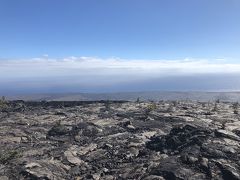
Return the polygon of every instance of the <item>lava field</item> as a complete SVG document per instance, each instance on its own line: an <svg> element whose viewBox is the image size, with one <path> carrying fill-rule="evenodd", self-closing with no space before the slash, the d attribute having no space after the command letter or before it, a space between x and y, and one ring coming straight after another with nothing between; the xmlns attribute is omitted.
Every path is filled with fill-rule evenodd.
<svg viewBox="0 0 240 180"><path fill-rule="evenodd" d="M76 102L48 102L44 101L40 102L11 101L0 104L0 180L14 180L31 179L36 180L40 179L61 180L65 179L82 180L88 179L101 180L122 180L126 179L157 180L187 179L191 180L200 179L218 179L231 180L240 179L240 113L238 103L222 102L172 101L145 102L108 101Z"/></svg>

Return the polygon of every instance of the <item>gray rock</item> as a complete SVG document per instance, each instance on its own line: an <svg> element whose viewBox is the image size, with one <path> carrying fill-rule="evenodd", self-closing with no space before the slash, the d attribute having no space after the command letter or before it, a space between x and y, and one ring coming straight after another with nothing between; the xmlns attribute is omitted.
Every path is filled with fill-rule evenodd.
<svg viewBox="0 0 240 180"><path fill-rule="evenodd" d="M217 129L215 133L217 137L222 137L232 139L238 141L240 141L240 137L238 136L234 133L233 132L221 129Z"/></svg>
<svg viewBox="0 0 240 180"><path fill-rule="evenodd" d="M208 111L214 109L215 103L209 102L204 103L188 101L173 102L169 101L151 102L106 102L102 101L96 102L22 102L9 102L8 108L0 112L0 179L56 179L76 180L95 179L111 180L120 179L193 179L239 179L240 160L239 151L240 153L239 134L240 124L237 115L233 115L232 103L217 102L217 111L211 112ZM151 111L146 114L146 110L153 107ZM18 108L20 103L23 108ZM171 105L171 112L168 110Z"/></svg>

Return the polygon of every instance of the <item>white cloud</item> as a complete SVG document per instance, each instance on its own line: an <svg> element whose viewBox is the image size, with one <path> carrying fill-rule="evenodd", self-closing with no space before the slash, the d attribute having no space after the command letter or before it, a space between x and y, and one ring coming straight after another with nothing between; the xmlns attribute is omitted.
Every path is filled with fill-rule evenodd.
<svg viewBox="0 0 240 180"><path fill-rule="evenodd" d="M6 93L33 92L74 92L124 91L132 90L136 91L147 90L207 90L212 89L216 90L223 89L240 89L240 63L230 63L225 60L221 59L210 60L198 59L168 60L130 60L115 58L103 59L91 57L73 57L57 59L42 57L43 58L23 59L0 60L0 92Z"/></svg>
<svg viewBox="0 0 240 180"><path fill-rule="evenodd" d="M0 73L1 79L13 78L32 77L40 77L73 76L96 76L100 75L113 76L156 77L173 76L189 75L200 74L217 74L236 73L240 73L240 63L229 63L221 59L211 60L196 60L192 59L176 60L129 60L114 58L104 59L88 57L72 57L60 59L53 59L44 57L42 58L38 58L23 60L25 59L5 60L0 60Z"/></svg>

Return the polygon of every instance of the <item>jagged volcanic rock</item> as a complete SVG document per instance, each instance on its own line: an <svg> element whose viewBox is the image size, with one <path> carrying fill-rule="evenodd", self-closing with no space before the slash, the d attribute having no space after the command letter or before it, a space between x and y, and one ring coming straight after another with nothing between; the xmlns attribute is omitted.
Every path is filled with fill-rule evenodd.
<svg viewBox="0 0 240 180"><path fill-rule="evenodd" d="M148 102L105 101L85 102L35 102L14 101L5 103L0 110L0 180L31 179L96 179L104 179L108 180L123 179L162 180L167 179L240 179L240 125L238 109L234 108L233 103L213 102L170 101Z"/></svg>

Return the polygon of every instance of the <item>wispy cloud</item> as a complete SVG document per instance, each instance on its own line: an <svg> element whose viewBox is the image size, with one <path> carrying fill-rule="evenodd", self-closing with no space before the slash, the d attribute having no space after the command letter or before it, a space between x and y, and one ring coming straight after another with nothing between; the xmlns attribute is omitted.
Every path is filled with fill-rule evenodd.
<svg viewBox="0 0 240 180"><path fill-rule="evenodd" d="M0 60L0 83L5 86L5 91L11 90L15 88L17 92L20 88L21 90L30 89L41 90L41 88L46 90L49 89L67 91L95 90L100 89L108 89L111 87L116 90L123 91L132 89L135 90L147 90L151 89L158 90L164 89L179 90L197 89L220 88L222 89L235 87L236 81L240 75L240 63L230 63L226 60L222 59L213 59L209 60L205 59L162 60L131 60L116 58L103 59L92 57L71 57L59 59L54 59L47 56L41 58L23 59ZM0 91L4 88L0 86Z"/></svg>
<svg viewBox="0 0 240 180"><path fill-rule="evenodd" d="M32 77L61 76L102 75L120 75L147 76L153 77L166 76L184 75L199 74L210 74L219 73L223 74L230 73L240 73L240 63L229 63L224 60L196 60L192 59L176 60L128 60L116 58L104 59L88 57L72 57L60 59L52 59L47 56L43 58L38 58L23 60L19 59L15 60L0 60L0 71L1 79L11 77L11 78Z"/></svg>

